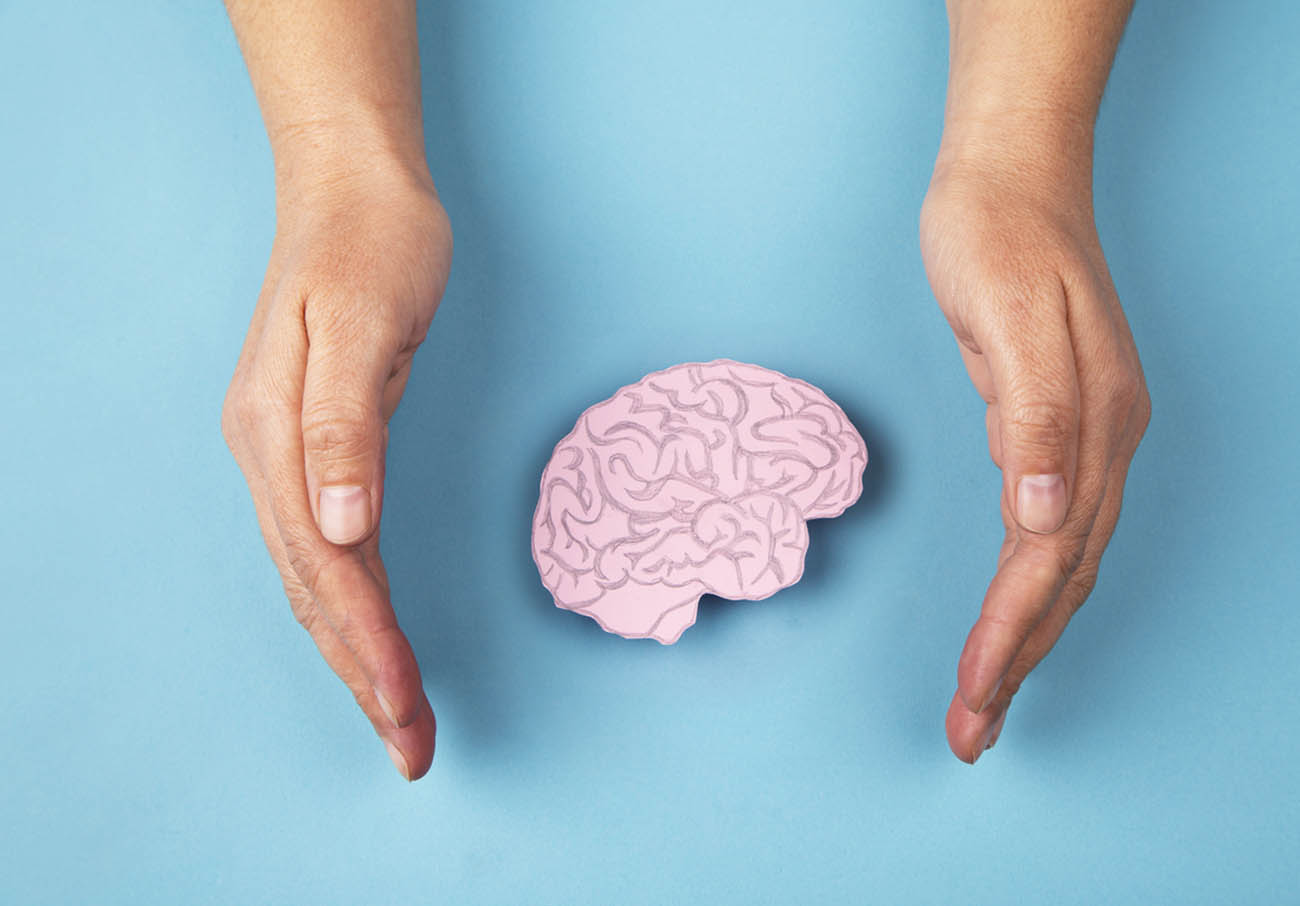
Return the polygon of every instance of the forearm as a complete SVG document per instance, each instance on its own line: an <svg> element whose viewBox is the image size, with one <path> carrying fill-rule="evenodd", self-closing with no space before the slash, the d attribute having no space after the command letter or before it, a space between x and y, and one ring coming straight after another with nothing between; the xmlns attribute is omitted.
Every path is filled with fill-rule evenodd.
<svg viewBox="0 0 1300 906"><path fill-rule="evenodd" d="M277 188L282 197L379 165L395 164L423 180L429 180L424 154L415 0L226 0L226 5L246 61L274 154Z"/></svg>
<svg viewBox="0 0 1300 906"><path fill-rule="evenodd" d="M1133 0L949 0L950 38L950 67L940 164L988 154L1008 154L1060 170L1059 175L1090 187L1093 131L1097 110Z"/></svg>

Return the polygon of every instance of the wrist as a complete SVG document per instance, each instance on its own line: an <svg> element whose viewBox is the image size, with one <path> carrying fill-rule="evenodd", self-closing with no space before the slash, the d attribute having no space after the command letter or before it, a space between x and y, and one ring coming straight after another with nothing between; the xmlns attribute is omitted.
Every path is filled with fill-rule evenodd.
<svg viewBox="0 0 1300 906"><path fill-rule="evenodd" d="M318 198L334 196L347 187L379 180L385 182L409 182L412 186L434 192L434 185L425 158L422 129L417 115L414 123L387 123L380 115L350 114L280 126L270 133L274 161L277 199L283 204L309 204Z"/></svg>
<svg viewBox="0 0 1300 906"><path fill-rule="evenodd" d="M1076 200L1091 200L1093 145L1093 117L1066 109L1041 106L1012 108L948 109L934 170L934 180L965 176L996 177L1015 187L1050 189L1054 194L1063 193Z"/></svg>

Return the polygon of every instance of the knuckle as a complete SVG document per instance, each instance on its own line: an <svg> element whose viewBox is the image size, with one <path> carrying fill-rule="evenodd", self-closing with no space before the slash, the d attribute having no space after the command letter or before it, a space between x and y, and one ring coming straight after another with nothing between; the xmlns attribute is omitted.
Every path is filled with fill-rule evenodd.
<svg viewBox="0 0 1300 906"><path fill-rule="evenodd" d="M1119 377L1113 381L1110 391L1110 404L1113 412L1117 413L1119 424L1123 426L1126 433L1131 433L1135 439L1140 439L1145 433L1150 421L1151 413L1151 402L1149 392L1139 367L1135 365L1125 365L1119 372Z"/></svg>
<svg viewBox="0 0 1300 906"><path fill-rule="evenodd" d="M328 611L329 621L339 638L355 655L369 663L368 669L375 677L384 671L384 662L377 652L383 651L379 632L372 624L372 619L361 601L350 595L337 595Z"/></svg>
<svg viewBox="0 0 1300 906"><path fill-rule="evenodd" d="M221 413L221 431L229 449L234 452L248 432L250 408L242 384L232 383L223 402Z"/></svg>
<svg viewBox="0 0 1300 906"><path fill-rule="evenodd" d="M400 322L397 310L382 299L357 298L358 294L346 294L336 290L311 294L304 312L304 320L309 340L313 347L322 347L328 353L345 354L348 349L379 349L392 353L401 329L396 329Z"/></svg>
<svg viewBox="0 0 1300 906"><path fill-rule="evenodd" d="M1116 383L1111 392L1112 403L1122 412L1129 413L1137 410L1143 390L1141 382L1136 373L1126 370Z"/></svg>
<svg viewBox="0 0 1300 906"><path fill-rule="evenodd" d="M1020 608L1003 613L986 614L983 619L992 626L998 627L1016 639L1024 639L1030 634L1037 621L1037 611L1024 608Z"/></svg>
<svg viewBox="0 0 1300 906"><path fill-rule="evenodd" d="M1143 385L1140 390L1136 405L1136 433L1139 438L1145 434L1150 423L1152 412L1152 402L1147 388Z"/></svg>
<svg viewBox="0 0 1300 906"><path fill-rule="evenodd" d="M347 571L341 567L348 552L315 542L304 529L302 533L291 531L282 532L286 559L290 568L305 589L304 599L308 605L304 612L313 621L323 621L346 645L357 646L368 633L363 606L359 608L360 600L347 581Z"/></svg>
<svg viewBox="0 0 1300 906"><path fill-rule="evenodd" d="M1095 587L1098 578L1100 562L1094 558L1080 564L1070 580L1070 592L1067 603L1071 613L1077 612Z"/></svg>
<svg viewBox="0 0 1300 906"><path fill-rule="evenodd" d="M1062 548L1058 548L1054 558L1059 579L1063 583L1070 581L1078 572L1083 562L1085 550L1082 544L1072 544Z"/></svg>
<svg viewBox="0 0 1300 906"><path fill-rule="evenodd" d="M325 293L312 293L304 312L304 319L309 339L313 346L335 342L340 343L346 339L355 336L358 330L374 322L373 318L361 317L363 306L356 304L350 306L336 303Z"/></svg>
<svg viewBox="0 0 1300 906"><path fill-rule="evenodd" d="M222 406L221 417L221 433L229 450L234 453L238 444L239 430L237 423L237 419L229 402Z"/></svg>
<svg viewBox="0 0 1300 906"><path fill-rule="evenodd" d="M1036 553L1025 567L1029 587L1042 591L1049 589L1061 589L1075 572L1082 561L1083 553L1082 545L1071 543L1066 545L1054 544Z"/></svg>
<svg viewBox="0 0 1300 906"><path fill-rule="evenodd" d="M221 420L222 434L232 451L251 443L256 443L260 430L267 424L286 417L293 411L274 375L260 371L233 381L223 402Z"/></svg>
<svg viewBox="0 0 1300 906"><path fill-rule="evenodd" d="M1018 343L1033 336L1037 323L1041 322L1045 300L1050 297L1049 289L1033 270L1026 270L1023 263L1007 261L1005 257L985 254L975 270L974 283L968 294L968 302L976 308L969 313L972 320L984 323L985 332L1001 343Z"/></svg>
<svg viewBox="0 0 1300 906"><path fill-rule="evenodd" d="M315 404L304 410L302 416L302 432L305 452L317 460L326 461L343 461L363 458L374 453L379 433L375 415L368 407L355 402L332 401L327 404Z"/></svg>
<svg viewBox="0 0 1300 906"><path fill-rule="evenodd" d="M311 635L315 636L320 617L312 603L297 596L290 596L291 611L297 623Z"/></svg>
<svg viewBox="0 0 1300 906"><path fill-rule="evenodd" d="M437 205L429 211L424 223L423 228L428 241L436 247L445 248L449 254L453 248L454 234L453 226L449 214L442 205Z"/></svg>
<svg viewBox="0 0 1300 906"><path fill-rule="evenodd" d="M1010 401L1003 404L1003 424L1013 441L1025 445L1057 448L1074 432L1075 416L1073 410L1059 403L1048 400L1040 396Z"/></svg>
<svg viewBox="0 0 1300 906"><path fill-rule="evenodd" d="M309 589L315 588L325 564L318 546L303 533L292 530L281 530L281 536L288 564L294 575Z"/></svg>

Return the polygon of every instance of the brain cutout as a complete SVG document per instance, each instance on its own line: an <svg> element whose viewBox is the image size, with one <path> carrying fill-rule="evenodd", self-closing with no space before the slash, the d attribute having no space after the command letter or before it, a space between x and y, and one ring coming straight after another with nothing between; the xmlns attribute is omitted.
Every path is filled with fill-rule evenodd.
<svg viewBox="0 0 1300 906"><path fill-rule="evenodd" d="M808 544L807 519L836 517L860 497L867 447L841 409L818 388L758 366L720 360L705 364L684 364L651 374L584 412L544 469L532 536L533 554L543 581L558 606L589 616L609 632L671 644L695 621L698 601L705 592L733 600L760 600L800 580Z"/></svg>

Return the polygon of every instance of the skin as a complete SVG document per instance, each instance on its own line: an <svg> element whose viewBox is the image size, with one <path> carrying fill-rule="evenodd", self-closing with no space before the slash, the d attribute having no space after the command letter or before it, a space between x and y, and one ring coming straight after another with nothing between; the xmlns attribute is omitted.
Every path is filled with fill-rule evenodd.
<svg viewBox="0 0 1300 906"><path fill-rule="evenodd" d="M953 331L969 375L985 404L990 454L1002 473L1001 513L1006 532L994 576L958 663L958 687L947 714L946 731L953 753L971 764L998 739L1011 701L1028 674L1048 653L1095 584L1101 556L1116 526L1127 469L1150 418L1150 402L1136 349L1106 264L1095 226L1091 193L1093 129L1100 99L1131 3L1107 0L1043 3L1039 0L951 0L949 81L943 139L921 215L920 235L923 258L934 294Z"/></svg>
<svg viewBox="0 0 1300 906"><path fill-rule="evenodd" d="M411 781L425 774L434 754L435 724L413 651L397 624L378 547L388 423L406 385L414 353L426 334L444 289L451 261L451 231L425 163L420 106L415 5L394 0L277 0L265 3L230 1L228 9L247 62L270 138L276 170L277 228L266 277L224 405L222 431L249 483L264 538L281 576L294 613L370 720L401 775Z"/></svg>
<svg viewBox="0 0 1300 906"><path fill-rule="evenodd" d="M451 262L451 231L424 158L414 0L226 0L270 138L276 171L277 227L265 281L223 406L222 432L249 484L263 536L282 578L293 612L368 717L403 777L412 781L429 770L436 728L413 651L397 623L378 546L388 425L443 292ZM946 729L953 752L970 763L997 739L1012 697L1092 589L1102 552L1115 526L1126 472L1151 408L1138 358L1098 242L1091 206L1092 129L1102 91L1130 3L1096 0L1050 5L1035 0L952 1L950 78L943 140L921 216L921 247L930 281L987 412L990 452L1003 474L1002 515L1006 531L998 568L961 657ZM1023 476L1061 476L1056 482L1031 478L1023 498L1017 494Z"/></svg>

